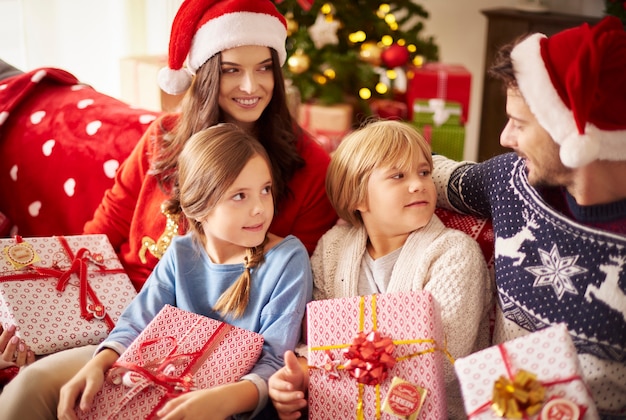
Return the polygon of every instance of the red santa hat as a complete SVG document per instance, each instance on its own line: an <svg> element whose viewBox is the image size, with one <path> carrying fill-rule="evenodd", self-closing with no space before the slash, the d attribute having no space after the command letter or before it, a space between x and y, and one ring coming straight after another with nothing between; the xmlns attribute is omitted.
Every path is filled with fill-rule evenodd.
<svg viewBox="0 0 626 420"><path fill-rule="evenodd" d="M620 20L612 16L606 17L593 27L586 24L563 31L550 37L540 34L535 34L522 41L512 50L511 55L517 83L521 93L538 122L560 146L560 158L563 164L572 168L582 167L596 159L626 161L626 33Z"/></svg>
<svg viewBox="0 0 626 420"><path fill-rule="evenodd" d="M200 66L217 53L230 48L247 45L267 46L277 51L281 67L286 59L285 45L287 34L286 21L270 0L185 0L181 5L173 21L169 45L168 66L159 70L158 81L160 88L170 94L182 94L190 86L192 77Z"/></svg>

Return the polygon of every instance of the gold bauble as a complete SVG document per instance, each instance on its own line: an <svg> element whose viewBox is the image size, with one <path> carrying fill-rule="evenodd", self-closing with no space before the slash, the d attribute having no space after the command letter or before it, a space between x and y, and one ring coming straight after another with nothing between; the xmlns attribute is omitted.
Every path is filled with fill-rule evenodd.
<svg viewBox="0 0 626 420"><path fill-rule="evenodd" d="M378 46L376 42L369 41L362 44L359 52L359 56L361 60L374 66L379 66L381 62L382 49Z"/></svg>
<svg viewBox="0 0 626 420"><path fill-rule="evenodd" d="M286 21L287 25L287 35L290 36L296 32L297 32L299 28L299 24L298 23L294 18L294 16L292 12L287 12L285 16Z"/></svg>
<svg viewBox="0 0 626 420"><path fill-rule="evenodd" d="M297 49L288 59L287 62L288 68L291 72L295 74L299 74L303 73L309 69L310 65L310 57L304 53L301 49Z"/></svg>

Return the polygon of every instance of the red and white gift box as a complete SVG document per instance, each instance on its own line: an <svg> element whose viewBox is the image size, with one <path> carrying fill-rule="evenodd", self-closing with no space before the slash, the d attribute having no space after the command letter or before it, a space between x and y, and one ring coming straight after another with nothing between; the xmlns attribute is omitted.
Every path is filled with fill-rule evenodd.
<svg viewBox="0 0 626 420"><path fill-rule="evenodd" d="M450 101L455 101L461 103L461 124L467 123L469 111L471 88L471 74L464 66L456 64L436 63L427 63L420 67L412 67L407 73L408 82L406 96L408 111L408 119L413 120L413 109L415 101L419 99L444 99Z"/></svg>
<svg viewBox="0 0 626 420"><path fill-rule="evenodd" d="M373 419L393 419L392 415L381 410L394 376L428 390L417 419L441 419L447 416L443 370L444 358L444 340L440 314L431 295L427 292L421 291L324 300L310 302L307 306L308 350L308 360L310 376L309 393L309 419L346 419L350 418ZM344 350L353 348L358 333L369 335L374 331L392 341L395 346L391 357L396 361L379 383L365 384L357 381L345 367Z"/></svg>
<svg viewBox="0 0 626 420"><path fill-rule="evenodd" d="M91 411L84 413L77 409L79 419L154 419L157 411L172 398L194 389L204 389L235 382L251 370L261 355L264 340L262 335L168 305L165 305L120 357L109 371L103 387L96 396Z"/></svg>
<svg viewBox="0 0 626 420"><path fill-rule="evenodd" d="M38 356L70 348L102 342L114 326L122 312L137 294L116 255L106 235L78 235L70 236L0 239L2 254L0 258L0 321L5 325L17 325L17 334Z"/></svg>
<svg viewBox="0 0 626 420"><path fill-rule="evenodd" d="M565 324L558 324L480 351L466 357L457 359L454 366L462 391L466 413L470 419L501 419L492 408L495 384L498 380L501 384L508 381L513 382L520 372L526 372L534 375L545 391L544 404L538 413L523 416L524 419L554 420L559 419L581 419L590 420L599 418L595 405L583 378L578 356Z"/></svg>

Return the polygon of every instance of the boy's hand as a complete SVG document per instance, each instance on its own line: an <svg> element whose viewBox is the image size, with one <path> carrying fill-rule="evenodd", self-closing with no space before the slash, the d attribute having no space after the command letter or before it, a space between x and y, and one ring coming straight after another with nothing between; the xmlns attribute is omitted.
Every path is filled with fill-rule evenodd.
<svg viewBox="0 0 626 420"><path fill-rule="evenodd" d="M307 406L307 402L305 398L305 392L308 386L308 370L305 372L301 366L295 354L291 351L287 351L284 356L285 366L273 374L268 381L269 395L278 413L281 420L289 420L301 418L302 413L299 411Z"/></svg>

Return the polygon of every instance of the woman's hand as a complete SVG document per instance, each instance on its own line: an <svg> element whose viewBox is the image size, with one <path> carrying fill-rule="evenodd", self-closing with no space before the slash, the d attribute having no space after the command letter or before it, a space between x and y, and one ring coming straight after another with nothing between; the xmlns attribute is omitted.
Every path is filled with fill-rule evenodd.
<svg viewBox="0 0 626 420"><path fill-rule="evenodd" d="M119 355L114 351L110 349L104 349L93 358L71 379L61 388L59 402L57 409L57 417L61 420L77 420L75 409L76 405L84 412L89 411L93 402L95 396L102 387L105 379L105 373L113 364L118 359Z"/></svg>
<svg viewBox="0 0 626 420"><path fill-rule="evenodd" d="M34 362L35 358L34 354L24 342L15 335L16 329L15 325L11 325L7 328L0 327L0 353L0 369L16 366L21 367Z"/></svg>

